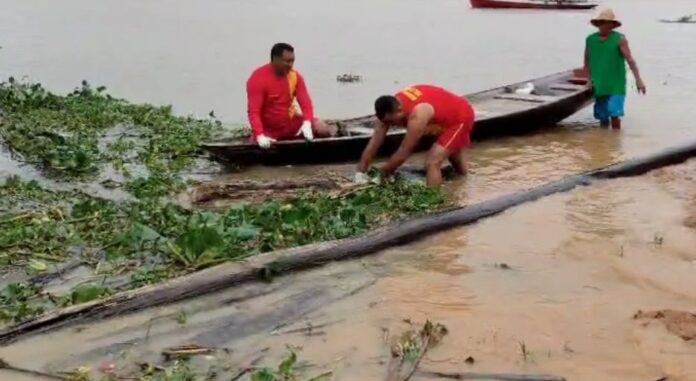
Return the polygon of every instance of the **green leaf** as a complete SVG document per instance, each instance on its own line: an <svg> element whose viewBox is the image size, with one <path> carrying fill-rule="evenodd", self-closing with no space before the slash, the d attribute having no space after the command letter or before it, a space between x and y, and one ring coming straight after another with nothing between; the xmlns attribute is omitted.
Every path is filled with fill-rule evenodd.
<svg viewBox="0 0 696 381"><path fill-rule="evenodd" d="M148 226L139 223L135 223L130 230L116 239L116 243L135 248L140 248L143 244L155 241L163 237L159 233Z"/></svg>
<svg viewBox="0 0 696 381"><path fill-rule="evenodd" d="M110 292L109 288L104 286L89 283L78 286L74 288L71 293L71 300L72 304L76 304L85 303L94 300L99 299L111 293Z"/></svg>
<svg viewBox="0 0 696 381"><path fill-rule="evenodd" d="M288 355L280 364L278 368L278 373L282 376L288 376L292 375L292 372L297 360L297 357L295 352L291 350Z"/></svg>
<svg viewBox="0 0 696 381"><path fill-rule="evenodd" d="M47 266L45 262L35 259L34 260L33 258L28 261L28 265L33 271L38 272L43 272L47 270Z"/></svg>
<svg viewBox="0 0 696 381"><path fill-rule="evenodd" d="M278 380L278 379L272 370L267 368L263 368L255 371L254 372L251 376L251 381L274 381Z"/></svg>
<svg viewBox="0 0 696 381"><path fill-rule="evenodd" d="M240 226L232 228L227 230L227 233L236 238L240 240L248 240L253 238L257 236L259 232L258 228L252 225L246 224Z"/></svg>
<svg viewBox="0 0 696 381"><path fill-rule="evenodd" d="M194 214L190 220L189 225L191 228L206 227L214 227L218 225L220 217L219 215L208 211L198 212L198 213Z"/></svg>
<svg viewBox="0 0 696 381"><path fill-rule="evenodd" d="M198 229L190 230L181 235L176 241L176 245L185 251L193 254L196 256L200 256L207 250L220 248L224 245L224 241L218 231L209 227L203 227Z"/></svg>
<svg viewBox="0 0 696 381"><path fill-rule="evenodd" d="M308 218L312 213L312 211L310 207L306 205L303 205L299 207L294 207L282 210L282 214L281 218L284 224L295 224L306 223Z"/></svg>
<svg viewBox="0 0 696 381"><path fill-rule="evenodd" d="M186 325L187 321L187 315L185 310L181 310L177 315L175 319L178 324L182 326Z"/></svg>

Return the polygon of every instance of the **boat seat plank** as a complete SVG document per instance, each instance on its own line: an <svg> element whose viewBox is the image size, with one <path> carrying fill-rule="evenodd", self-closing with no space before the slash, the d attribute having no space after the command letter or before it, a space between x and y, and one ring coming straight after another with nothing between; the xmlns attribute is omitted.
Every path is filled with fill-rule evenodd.
<svg viewBox="0 0 696 381"><path fill-rule="evenodd" d="M583 85L588 83L588 78L580 77L572 77L567 80L567 81L572 84L576 84Z"/></svg>
<svg viewBox="0 0 696 381"><path fill-rule="evenodd" d="M501 99L522 101L540 103L552 102L558 99L557 97L553 96L549 96L529 94L501 94L494 97L497 99Z"/></svg>
<svg viewBox="0 0 696 381"><path fill-rule="evenodd" d="M576 84L557 84L549 86L551 87L549 88L553 90L576 91L581 90L585 88L585 86Z"/></svg>

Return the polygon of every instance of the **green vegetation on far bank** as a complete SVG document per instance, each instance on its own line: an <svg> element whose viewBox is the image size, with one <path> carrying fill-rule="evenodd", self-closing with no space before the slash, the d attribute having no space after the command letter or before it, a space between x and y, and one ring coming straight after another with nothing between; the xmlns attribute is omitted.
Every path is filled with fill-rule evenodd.
<svg viewBox="0 0 696 381"><path fill-rule="evenodd" d="M123 175L125 189L134 196L132 200L116 202L74 191L53 191L42 188L37 182L11 177L0 181L0 270L21 269L32 275L51 272L56 264L77 260L94 271L94 277L59 296L29 281L12 284L0 291L0 322L19 322L52 309L101 298L118 291L155 283L226 261L237 260L260 253L359 234L387 221L440 208L444 201L440 192L411 182L399 181L391 184L367 186L341 196L318 193L300 195L283 201L270 199L260 203L242 204L223 210L186 210L170 202L169 196L186 186L182 176L194 163L201 141L217 131L220 122L175 116L169 107L133 104L106 94L103 88L93 89L86 83L67 96L54 95L37 84L19 83L13 80L0 84L0 136L9 149L25 160L66 181L84 181L98 178L107 169Z"/></svg>

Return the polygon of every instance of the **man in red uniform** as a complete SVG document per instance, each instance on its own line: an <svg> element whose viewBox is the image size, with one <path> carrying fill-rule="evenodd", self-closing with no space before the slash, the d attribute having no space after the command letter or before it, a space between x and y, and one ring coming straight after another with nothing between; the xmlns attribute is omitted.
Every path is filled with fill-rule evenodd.
<svg viewBox="0 0 696 381"><path fill-rule="evenodd" d="M252 131L252 137L261 148L268 149L275 140L293 139L302 134L306 140L313 140L314 136L329 136L329 130L325 123L314 118L312 102L303 78L293 67L295 59L293 46L285 43L277 43L271 49L271 62L258 68L252 73L247 82L248 110L248 116ZM295 99L299 103L301 113L295 108Z"/></svg>
<svg viewBox="0 0 696 381"><path fill-rule="evenodd" d="M466 166L462 150L470 144L470 135L474 122L474 110L466 99L439 87L428 85L415 85L404 89L393 96L380 96L375 103L376 115L379 121L369 142L362 155L356 176L356 181L361 182L367 181L365 173L382 143L391 125L406 125L407 132L399 148L382 167L380 171L383 178L392 175L397 168L404 163L417 145L423 135L437 135L436 141L429 150L426 160L427 180L428 186L438 187L442 184L441 167L444 160L448 159L459 174L466 174Z"/></svg>

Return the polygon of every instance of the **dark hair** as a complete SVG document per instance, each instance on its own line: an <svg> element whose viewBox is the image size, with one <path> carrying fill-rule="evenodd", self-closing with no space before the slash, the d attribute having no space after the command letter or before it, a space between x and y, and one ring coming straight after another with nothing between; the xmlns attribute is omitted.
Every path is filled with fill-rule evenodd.
<svg viewBox="0 0 696 381"><path fill-rule="evenodd" d="M397 98L391 95L383 95L376 99L375 104L375 113L378 119L381 120L389 113L392 113L398 110L399 102Z"/></svg>
<svg viewBox="0 0 696 381"><path fill-rule="evenodd" d="M278 43L274 44L271 50L271 59L275 58L276 57L281 57L285 51L294 52L294 49L290 44L286 43Z"/></svg>

